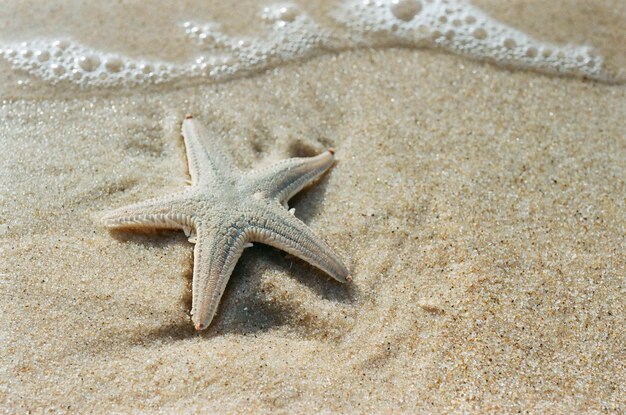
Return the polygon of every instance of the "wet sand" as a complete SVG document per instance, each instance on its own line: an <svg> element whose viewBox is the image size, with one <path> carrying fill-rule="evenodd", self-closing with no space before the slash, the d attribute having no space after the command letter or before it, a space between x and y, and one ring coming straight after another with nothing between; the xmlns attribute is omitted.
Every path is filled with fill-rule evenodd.
<svg viewBox="0 0 626 415"><path fill-rule="evenodd" d="M0 155L0 407L5 413L88 412L244 413L248 411L294 413L423 413L464 412L620 413L626 408L624 277L625 273L626 87L510 70L432 50L387 49L347 51L217 85L181 85L115 90L81 91L29 81L25 87L14 86L19 75L1 64ZM112 233L99 226L99 216L106 210L180 189L188 178L180 125L186 112L203 122L243 170L286 157L316 153L332 145L336 150L337 164L320 182L291 200L297 215L336 250L352 270L353 284L344 286L290 255L262 245L246 250L234 272L212 327L196 334L189 319L193 248L182 232ZM623 10L602 26L602 33L618 33L625 23ZM581 14L576 7L554 32L564 36ZM618 36L598 39L602 50L620 50ZM520 10L516 27L536 25ZM594 2L595 7L610 16L610 2ZM159 10L155 19L164 19L168 10Z"/></svg>

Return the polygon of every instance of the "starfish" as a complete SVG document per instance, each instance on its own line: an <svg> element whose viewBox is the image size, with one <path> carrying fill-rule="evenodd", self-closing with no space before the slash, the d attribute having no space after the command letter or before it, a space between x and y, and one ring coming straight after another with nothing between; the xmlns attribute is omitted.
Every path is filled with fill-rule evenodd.
<svg viewBox="0 0 626 415"><path fill-rule="evenodd" d="M294 209L288 210L287 200L322 175L334 162L334 152L332 148L314 157L294 158L281 161L266 168L248 172L240 172L211 140L205 128L188 115L181 125L192 185L173 195L149 200L117 209L104 215L102 219L103 224L111 228L148 228L183 229L190 242L195 243L192 291L192 320L197 331L209 327L231 274L244 249L257 242L276 247L302 259L341 282L351 281L349 272L335 253L301 221L294 216Z"/></svg>

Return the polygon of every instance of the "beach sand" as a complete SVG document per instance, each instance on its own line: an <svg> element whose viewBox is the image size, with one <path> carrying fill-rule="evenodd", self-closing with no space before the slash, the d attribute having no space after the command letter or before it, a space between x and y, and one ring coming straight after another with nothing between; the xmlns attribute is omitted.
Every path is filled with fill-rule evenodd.
<svg viewBox="0 0 626 415"><path fill-rule="evenodd" d="M0 363L0 409L5 413L246 413L325 413L623 413L626 409L625 255L626 211L626 87L507 69L434 50L378 49L328 55L220 84L167 85L96 91L49 85L0 64ZM245 251L234 272L211 328L195 333L189 317L193 247L181 232L110 232L98 222L103 211L182 189L188 178L180 126L187 112L203 123L243 170L291 156L311 155L333 146L338 163L317 184L291 199L297 215L336 250L352 271L353 283L344 286L294 257L261 244ZM597 15L587 15L579 9L588 2L555 2L563 16L548 30L533 17L539 14L519 1L507 11L496 1L480 1L484 10L544 40L586 42L605 52L610 65L621 66L626 11L618 2L593 1ZM94 40L87 22L73 31L96 44L111 34L109 49L175 56L176 39L158 40L153 22L179 21L194 7L187 4L156 9L151 23L139 7L106 6L80 9L93 30L110 25ZM46 35L72 24L62 8L42 28L36 24L39 11L25 3L2 12L3 32L31 20L24 33ZM199 10L234 22L235 11L207 2ZM600 18L594 38L579 38L578 26L588 28ZM127 39L111 35L124 29Z"/></svg>

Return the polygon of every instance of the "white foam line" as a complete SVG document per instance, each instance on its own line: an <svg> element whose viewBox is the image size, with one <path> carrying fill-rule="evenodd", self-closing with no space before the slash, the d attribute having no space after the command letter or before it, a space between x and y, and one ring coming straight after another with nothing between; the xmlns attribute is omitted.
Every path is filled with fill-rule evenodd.
<svg viewBox="0 0 626 415"><path fill-rule="evenodd" d="M260 14L260 23L266 26L265 35L255 38L225 35L215 23L199 23L187 22L181 25L187 36L197 44L201 53L192 60L184 64L136 59L114 53L95 50L72 40L35 39L17 44L0 46L0 55L14 67L53 84L66 81L83 86L107 86L154 84L189 78L202 78L215 81L268 68L325 53L365 47L424 47L439 48L475 59L486 60L511 67L578 76L601 80L607 77L602 71L603 58L593 55L587 46L561 46L539 41L526 34L493 19L471 4L457 0L346 0L331 14L336 24L323 28L313 18L293 4L281 3L265 7Z"/></svg>

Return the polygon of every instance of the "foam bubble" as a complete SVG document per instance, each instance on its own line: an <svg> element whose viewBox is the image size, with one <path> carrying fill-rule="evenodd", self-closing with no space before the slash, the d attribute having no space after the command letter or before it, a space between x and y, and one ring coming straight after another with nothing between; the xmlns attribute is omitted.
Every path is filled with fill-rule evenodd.
<svg viewBox="0 0 626 415"><path fill-rule="evenodd" d="M601 79L605 77L602 68L603 58L592 55L590 48L585 46L561 46L538 41L520 31L498 22L470 4L459 0L345 0L332 14L335 23L322 27L309 15L292 3L281 3L264 7L259 14L259 22L264 29L264 35L256 37L231 36L224 33L218 24L188 21L181 25L184 33L198 45L200 54L186 63L176 64L164 61L135 59L123 55L95 50L69 39L48 40L38 39L13 45L0 45L0 57L11 63L14 67L51 83L72 82L82 86L108 86L166 82L188 78L205 78L215 81L326 53L362 47L386 47L391 46L439 48L476 59L484 59L507 66Z"/></svg>
<svg viewBox="0 0 626 415"><path fill-rule="evenodd" d="M36 51L35 54L35 56L39 62L44 62L48 61L50 57L50 53L47 51Z"/></svg>
<svg viewBox="0 0 626 415"><path fill-rule="evenodd" d="M393 15L398 19L402 21L407 22L411 21L422 9L422 3L416 0L392 0L391 4L390 9Z"/></svg>
<svg viewBox="0 0 626 415"><path fill-rule="evenodd" d="M96 55L87 55L78 57L77 62L80 67L86 72L92 72L97 70L100 65L100 58Z"/></svg>
<svg viewBox="0 0 626 415"><path fill-rule="evenodd" d="M111 57L106 60L105 65L106 70L110 73L119 73L124 67L124 61L121 59L117 57Z"/></svg>

